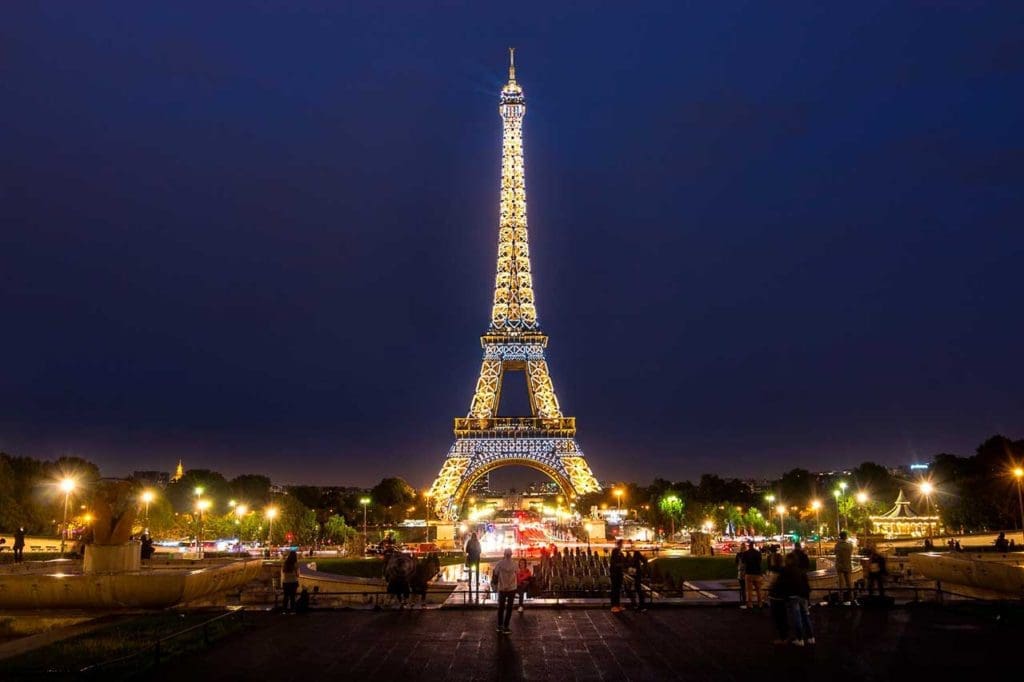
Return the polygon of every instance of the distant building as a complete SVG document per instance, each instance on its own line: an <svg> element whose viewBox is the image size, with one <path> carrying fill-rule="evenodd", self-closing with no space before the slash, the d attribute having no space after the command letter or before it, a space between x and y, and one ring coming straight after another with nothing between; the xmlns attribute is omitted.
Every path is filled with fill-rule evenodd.
<svg viewBox="0 0 1024 682"><path fill-rule="evenodd" d="M164 488L171 482L171 476L169 472L155 471L133 471L131 478L135 481L140 482L143 486Z"/></svg>
<svg viewBox="0 0 1024 682"><path fill-rule="evenodd" d="M468 494L472 496L487 496L490 492L490 476L489 471L477 479L471 486Z"/></svg>
<svg viewBox="0 0 1024 682"><path fill-rule="evenodd" d="M183 463L181 459L179 459L174 475L169 479L173 482L176 482L182 479L184 472Z"/></svg>

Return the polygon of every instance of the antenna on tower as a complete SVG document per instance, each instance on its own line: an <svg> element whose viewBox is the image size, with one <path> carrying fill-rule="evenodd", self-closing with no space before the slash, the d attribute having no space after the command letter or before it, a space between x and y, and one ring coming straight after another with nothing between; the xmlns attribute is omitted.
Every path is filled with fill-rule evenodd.
<svg viewBox="0 0 1024 682"><path fill-rule="evenodd" d="M509 81L515 81L515 72L514 55L515 47L509 47L510 62L509 71Z"/></svg>

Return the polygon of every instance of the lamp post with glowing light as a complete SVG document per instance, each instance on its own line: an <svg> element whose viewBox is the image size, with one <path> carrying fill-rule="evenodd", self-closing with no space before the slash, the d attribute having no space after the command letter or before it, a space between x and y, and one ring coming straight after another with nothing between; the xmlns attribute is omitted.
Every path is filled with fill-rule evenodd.
<svg viewBox="0 0 1024 682"><path fill-rule="evenodd" d="M145 521L147 528L149 524L149 517L150 505L154 498L154 494L152 490L146 490L143 491L140 497L145 506Z"/></svg>
<svg viewBox="0 0 1024 682"><path fill-rule="evenodd" d="M842 490L837 489L832 492L836 502L836 512L837 516L836 520L837 538L841 531L840 518L841 518L840 505L840 498L842 495Z"/></svg>
<svg viewBox="0 0 1024 682"><path fill-rule="evenodd" d="M786 508L784 504L780 504L776 507L776 511L780 517L780 541L782 545L783 553L785 552L785 540L784 523L784 519Z"/></svg>
<svg viewBox="0 0 1024 682"><path fill-rule="evenodd" d="M63 523L60 553L64 554L68 531L68 511L70 494L76 488L76 483L74 479L66 477L60 481L60 488L65 494L64 504Z"/></svg>
<svg viewBox="0 0 1024 682"><path fill-rule="evenodd" d="M1012 471L1016 483L1021 519L1022 543L1024 543L1024 497L1022 497L1022 480L1024 480L1024 468L1017 466Z"/></svg>
<svg viewBox="0 0 1024 682"><path fill-rule="evenodd" d="M278 509L272 506L265 509L265 515L268 520L268 548L272 547L272 534L273 522L278 513Z"/></svg>
<svg viewBox="0 0 1024 682"><path fill-rule="evenodd" d="M821 542L822 530L820 520L820 511L822 507L822 502L817 499L812 500L810 505L816 516L816 527L818 538L818 555L821 556Z"/></svg>
<svg viewBox="0 0 1024 682"><path fill-rule="evenodd" d="M928 517L928 538L932 538L933 532L931 514L931 496L934 491L934 486L928 481L922 481L919 485L919 492L925 497L926 505L926 513Z"/></svg>
<svg viewBox="0 0 1024 682"><path fill-rule="evenodd" d="M367 497L360 498L360 504L363 506L364 516L363 532L364 538L364 554L366 551L368 538L367 531L367 508L371 500Z"/></svg>
<svg viewBox="0 0 1024 682"><path fill-rule="evenodd" d="M204 554L203 549L203 512L209 509L211 502L206 499L198 499L196 503L196 508L198 512L197 554L198 558L202 559Z"/></svg>
<svg viewBox="0 0 1024 682"><path fill-rule="evenodd" d="M431 491L428 490L423 493L424 498L425 512L424 516L425 520L426 542L430 543L430 527L429 523L430 509L430 500L432 496Z"/></svg>
<svg viewBox="0 0 1024 682"><path fill-rule="evenodd" d="M615 489L613 492L617 500L617 511L621 513L621 499L624 493L623 489Z"/></svg>
<svg viewBox="0 0 1024 682"><path fill-rule="evenodd" d="M869 496L865 491L861 490L856 493L855 497L857 504L861 506L862 508L865 507L869 500ZM864 529L864 532L868 532L872 529L869 527Z"/></svg>
<svg viewBox="0 0 1024 682"><path fill-rule="evenodd" d="M768 504L768 511L769 515L768 522L770 527L773 523L773 519L772 517L773 511L773 505L777 497L773 494L769 494L765 496L765 499Z"/></svg>

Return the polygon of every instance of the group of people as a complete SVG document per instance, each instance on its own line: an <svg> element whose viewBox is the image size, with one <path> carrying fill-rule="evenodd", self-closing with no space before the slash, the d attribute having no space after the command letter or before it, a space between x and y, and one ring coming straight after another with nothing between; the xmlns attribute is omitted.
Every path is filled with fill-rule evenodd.
<svg viewBox="0 0 1024 682"><path fill-rule="evenodd" d="M519 598L518 612L524 611L524 600L532 578L532 574L525 559L520 559L517 565L512 556L512 551L509 547L504 550L503 559L497 562L492 570L491 586L498 596L497 631L500 635L511 633L510 625L511 615L514 609L517 593Z"/></svg>
<svg viewBox="0 0 1024 682"><path fill-rule="evenodd" d="M816 643L809 611L810 587L807 575L810 568L810 559L799 543L795 543L793 549L783 558L777 545L766 546L763 553L751 540L746 550L738 554L736 559L739 574L741 595L741 608L759 608L767 604L770 609L777 635L775 644L783 644L789 642L797 646ZM765 587L765 572L770 576L767 591Z"/></svg>
<svg viewBox="0 0 1024 682"><path fill-rule="evenodd" d="M633 607L640 612L646 612L643 582L648 561L639 551L635 550L630 554L623 550L623 539L618 539L614 548L611 553L610 564L611 592L611 611L617 613L625 610L621 605L621 596L625 576L629 575L632 579L633 588L630 592L630 597Z"/></svg>

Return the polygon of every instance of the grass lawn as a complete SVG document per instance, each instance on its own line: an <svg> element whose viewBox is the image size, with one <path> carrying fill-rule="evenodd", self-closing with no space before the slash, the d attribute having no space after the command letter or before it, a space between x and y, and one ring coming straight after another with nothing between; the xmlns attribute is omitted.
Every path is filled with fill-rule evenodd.
<svg viewBox="0 0 1024 682"><path fill-rule="evenodd" d="M318 571L340 575L369 578L381 578L383 571L383 559L376 557L370 558L319 558L315 560ZM461 555L441 555L440 560L442 566L464 563L464 557Z"/></svg>
<svg viewBox="0 0 1024 682"><path fill-rule="evenodd" d="M2 667L11 673L34 674L48 672L76 672L87 666L123 657L146 649L159 639L214 618L219 613L201 612L185 614L168 611L127 618L88 633L52 644L4 661ZM196 630L161 644L161 661L205 646L202 629ZM232 616L210 624L208 628L208 637L211 642L240 629L243 625L238 617ZM117 665L103 669L106 673L115 671L123 673L145 669L154 663L154 656L150 650L139 656Z"/></svg>

